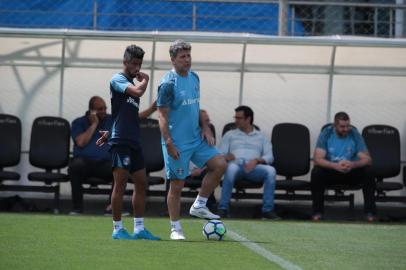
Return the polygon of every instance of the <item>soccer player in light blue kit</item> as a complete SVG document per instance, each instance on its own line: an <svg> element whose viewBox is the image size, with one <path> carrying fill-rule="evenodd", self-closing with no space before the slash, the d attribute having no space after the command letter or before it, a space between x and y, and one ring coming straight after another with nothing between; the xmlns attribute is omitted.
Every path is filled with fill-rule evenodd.
<svg viewBox="0 0 406 270"><path fill-rule="evenodd" d="M162 148L165 162L166 176L170 183L167 201L171 227L170 239L175 240L186 240L180 222L180 206L181 192L186 178L189 174L189 162L191 161L199 167L207 166L208 172L202 182L201 189L194 203L190 209L190 215L201 218L210 219L216 219L220 217L210 212L206 205L208 197L218 185L226 167L226 162L224 158L214 146L214 138L207 123L199 123L200 84L198 75L191 70L191 44L178 40L171 45L169 51L173 68L161 80L158 90L157 104L159 116L159 123L162 136Z"/></svg>
<svg viewBox="0 0 406 270"><path fill-rule="evenodd" d="M111 201L113 218L113 228L112 239L133 239L160 240L160 238L153 235L144 227L144 220L143 218L145 206L146 174L143 154L139 140L140 136L139 117L138 113L139 109L140 98L144 93L147 87L149 79L148 75L140 71L144 55L144 51L139 47L135 45L130 45L125 49L123 64L123 72L115 74L110 81L110 88L113 124L108 142L111 146L110 150L113 170L114 184ZM131 236L124 227L121 219L122 203L126 183L130 173L134 184L134 189L132 199L132 203L134 215L134 232ZM97 141L97 145L102 145L108 137L107 132ZM135 78L139 83L135 84L133 80Z"/></svg>

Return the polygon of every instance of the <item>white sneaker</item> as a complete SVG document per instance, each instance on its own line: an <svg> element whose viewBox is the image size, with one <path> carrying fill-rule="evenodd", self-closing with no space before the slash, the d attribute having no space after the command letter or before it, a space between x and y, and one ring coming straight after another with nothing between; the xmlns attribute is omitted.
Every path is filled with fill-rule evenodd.
<svg viewBox="0 0 406 270"><path fill-rule="evenodd" d="M210 219L208 220L215 219L220 219L220 216L218 215L213 214L206 206L198 208L194 207L194 205L192 205L190 209L190 215L196 217L204 219Z"/></svg>
<svg viewBox="0 0 406 270"><path fill-rule="evenodd" d="M184 240L186 239L183 233L183 231L180 231L172 230L170 235L170 239L173 240Z"/></svg>

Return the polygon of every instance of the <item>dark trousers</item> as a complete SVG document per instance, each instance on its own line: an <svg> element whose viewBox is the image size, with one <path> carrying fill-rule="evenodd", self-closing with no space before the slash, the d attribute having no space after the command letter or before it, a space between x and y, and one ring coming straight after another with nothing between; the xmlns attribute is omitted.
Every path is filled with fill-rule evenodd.
<svg viewBox="0 0 406 270"><path fill-rule="evenodd" d="M347 173L341 173L337 171L316 166L312 169L311 178L311 187L313 206L313 213L324 213L324 193L327 186L336 184L353 185L361 185L364 198L364 209L365 213L375 214L376 212L375 195L376 183L370 167L357 168Z"/></svg>
<svg viewBox="0 0 406 270"><path fill-rule="evenodd" d="M83 197L82 184L86 182L87 177L96 177L105 180L105 184L111 183L113 178L111 160L95 160L79 157L77 157L72 159L69 165L69 172L71 183L72 195L72 199L73 209L80 211L84 210L83 209Z"/></svg>

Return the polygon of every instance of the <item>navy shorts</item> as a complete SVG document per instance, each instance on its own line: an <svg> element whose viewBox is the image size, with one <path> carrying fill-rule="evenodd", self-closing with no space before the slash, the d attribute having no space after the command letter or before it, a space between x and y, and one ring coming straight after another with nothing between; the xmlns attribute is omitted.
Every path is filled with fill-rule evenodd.
<svg viewBox="0 0 406 270"><path fill-rule="evenodd" d="M143 153L141 147L136 148L136 149L126 145L112 145L110 150L112 163L112 168L121 168L125 169L131 173L132 173L145 168L145 165Z"/></svg>

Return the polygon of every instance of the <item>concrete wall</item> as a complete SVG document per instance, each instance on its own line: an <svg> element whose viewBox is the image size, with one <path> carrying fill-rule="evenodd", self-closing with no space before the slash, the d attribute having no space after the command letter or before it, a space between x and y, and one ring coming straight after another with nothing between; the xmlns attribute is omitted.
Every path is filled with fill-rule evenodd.
<svg viewBox="0 0 406 270"><path fill-rule="evenodd" d="M337 38L325 38L332 43L311 39L248 39L244 42L245 35L225 36L208 34L189 36L185 33L156 39L155 48L152 38L137 35L102 38L70 36L66 37L65 50L62 58L63 36L46 35L36 36L25 34L0 34L0 112L19 116L23 124L23 150L28 152L31 124L36 117L46 115L59 115L71 121L86 112L89 97L97 94L109 100L109 80L114 73L121 70L122 55L126 46L134 42L145 49L144 69L151 77L150 88L142 98L141 110L156 98L156 88L162 75L170 68L168 49L171 40L181 37L192 41L193 68L198 72L201 80L201 107L208 111L217 131L217 138L221 137L222 126L233 120L234 108L241 103L252 107L255 112L255 122L269 137L274 125L281 122L295 122L304 124L310 129L312 151L321 126L330 121L335 112L343 110L350 114L353 124L360 130L369 124L386 124L394 126L400 130L402 147L402 160L406 160L406 43L388 45L391 41L372 40L370 45L361 46L356 39L349 39L339 46L333 45ZM26 173L33 169L28 163L26 153L17 169L22 172L23 178L22 182L26 181ZM70 192L70 185L63 184L62 193L68 196ZM368 40L360 40L364 44L368 44ZM400 175L394 180L401 181Z"/></svg>

